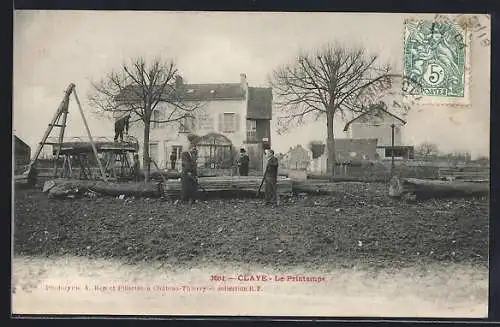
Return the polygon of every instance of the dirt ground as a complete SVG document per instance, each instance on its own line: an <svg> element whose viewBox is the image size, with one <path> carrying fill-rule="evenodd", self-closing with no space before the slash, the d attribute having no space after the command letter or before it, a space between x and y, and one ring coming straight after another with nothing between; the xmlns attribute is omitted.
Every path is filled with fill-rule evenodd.
<svg viewBox="0 0 500 327"><path fill-rule="evenodd" d="M208 199L189 206L159 199L120 199L112 198L51 200L38 190L16 190L14 230L14 311L19 312L73 312L88 309L86 313L207 314L339 315L461 317L481 317L487 314L488 276L488 199L454 199L419 202L402 202L388 198L386 184L336 183L337 195L314 197L300 196L284 199L278 208L263 207L258 199ZM139 282L209 285L210 274L254 274L261 272L272 275L279 270L286 274L299 273L326 276L327 282L315 285L296 283L266 283L261 292L173 292L104 292L56 291L43 285L93 284L106 285L117 280L129 285Z"/></svg>
<svg viewBox="0 0 500 327"><path fill-rule="evenodd" d="M157 260L172 262L179 265L200 261L214 262L227 261L285 266L290 265L353 264L357 262L368 266L397 267L420 262L425 263L441 262L470 263L487 266L488 262L489 209L487 199L434 200L414 203L403 202L389 198L385 184L335 183L339 194L331 196L284 198L279 208L264 207L259 199L213 199L199 202L191 206L155 199L118 199L111 197L52 200L38 190L20 190L15 193L14 250L17 255L70 255L106 258L120 258L130 262Z"/></svg>

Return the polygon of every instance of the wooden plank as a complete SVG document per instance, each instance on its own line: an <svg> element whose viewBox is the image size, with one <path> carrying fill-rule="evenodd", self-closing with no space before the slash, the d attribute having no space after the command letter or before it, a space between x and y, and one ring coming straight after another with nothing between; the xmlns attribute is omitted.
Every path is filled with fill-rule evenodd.
<svg viewBox="0 0 500 327"><path fill-rule="evenodd" d="M123 151L134 152L138 151L138 144L134 142L101 142L97 141L95 144L97 151L101 152L108 151ZM93 151L91 142L63 142L61 145L61 154L68 153L88 153ZM55 154L57 150L54 146L53 153Z"/></svg>

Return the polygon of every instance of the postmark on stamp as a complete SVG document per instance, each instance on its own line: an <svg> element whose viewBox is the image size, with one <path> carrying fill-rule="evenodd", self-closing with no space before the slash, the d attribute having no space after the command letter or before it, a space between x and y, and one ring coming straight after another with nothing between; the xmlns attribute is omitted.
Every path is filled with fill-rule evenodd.
<svg viewBox="0 0 500 327"><path fill-rule="evenodd" d="M468 65L468 58L470 50L468 32L465 26L450 22L441 22L429 20L406 20L405 25L404 52L404 75L411 86L402 91L409 95L418 97L425 102L455 104L468 104L468 88L469 84L468 77L469 70Z"/></svg>

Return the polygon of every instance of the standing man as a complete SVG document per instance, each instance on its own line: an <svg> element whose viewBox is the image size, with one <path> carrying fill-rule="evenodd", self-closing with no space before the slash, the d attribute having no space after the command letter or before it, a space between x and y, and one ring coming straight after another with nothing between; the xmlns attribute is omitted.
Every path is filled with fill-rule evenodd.
<svg viewBox="0 0 500 327"><path fill-rule="evenodd" d="M196 179L197 177L196 162L191 152L186 151L181 154L182 163L181 182L181 201L191 203L195 200L197 187L197 183Z"/></svg>
<svg viewBox="0 0 500 327"><path fill-rule="evenodd" d="M265 200L265 205L277 205L277 186L278 164L278 159L274 156L274 152L271 148L267 152L267 162L265 171L264 176Z"/></svg>
<svg viewBox="0 0 500 327"><path fill-rule="evenodd" d="M36 165L36 161L32 164L30 165L27 178L28 186L32 188L36 186L38 171Z"/></svg>
<svg viewBox="0 0 500 327"><path fill-rule="evenodd" d="M137 182L141 180L141 173L140 166L139 155L135 154L133 158L133 162L132 173L134 181Z"/></svg>
<svg viewBox="0 0 500 327"><path fill-rule="evenodd" d="M129 124L130 114L127 114L126 116L119 119L115 122L115 132L114 141L117 142L119 137L122 143L123 141L123 133L128 134Z"/></svg>
<svg viewBox="0 0 500 327"><path fill-rule="evenodd" d="M198 151L196 145L192 145L190 152L190 153L192 157L192 159L195 165L195 167L197 167Z"/></svg>
<svg viewBox="0 0 500 327"><path fill-rule="evenodd" d="M237 163L239 170L239 175L242 176L248 176L249 168L249 157L245 149L241 148L239 158L237 159Z"/></svg>
<svg viewBox="0 0 500 327"><path fill-rule="evenodd" d="M175 170L176 163L177 159L177 153L175 149L172 149L171 156L170 154L171 169L174 170Z"/></svg>

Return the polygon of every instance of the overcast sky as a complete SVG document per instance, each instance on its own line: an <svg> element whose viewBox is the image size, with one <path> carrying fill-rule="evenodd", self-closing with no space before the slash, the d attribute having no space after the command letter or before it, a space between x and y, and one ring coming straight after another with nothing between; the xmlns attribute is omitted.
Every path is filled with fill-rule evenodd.
<svg viewBox="0 0 500 327"><path fill-rule="evenodd" d="M86 99L91 80L99 79L113 68L118 68L123 61L136 56L161 56L175 59L185 80L189 83L239 82L239 73L246 73L250 86L265 86L267 74L280 65L291 61L300 49L314 49L333 40L365 46L370 52L378 53L382 60L390 63L399 71L402 65L403 24L406 14L285 13L200 13L61 11L17 11L14 17L14 53L13 124L15 133L35 149L62 98L64 90L71 82L75 83L93 134L97 136L113 136L113 122L91 116ZM405 142L412 146L424 141L436 142L443 151L466 150L474 155L489 154L489 73L490 49L480 45L474 33L472 47L471 104L469 108L419 106L412 108L404 134ZM326 136L326 125L318 122L294 130L284 136L272 135L273 147L280 151L299 143L306 145L311 140L324 140ZM67 135L78 136L86 135L76 104L72 99ZM342 137L343 123L336 124L336 136ZM489 21L483 17L481 22L486 25Z"/></svg>

